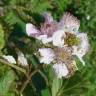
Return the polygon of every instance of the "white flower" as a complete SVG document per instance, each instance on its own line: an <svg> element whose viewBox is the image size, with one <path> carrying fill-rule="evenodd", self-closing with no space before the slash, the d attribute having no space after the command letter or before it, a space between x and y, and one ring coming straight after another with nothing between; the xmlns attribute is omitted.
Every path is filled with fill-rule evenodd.
<svg viewBox="0 0 96 96"><path fill-rule="evenodd" d="M67 76L69 72L67 66L63 63L57 63L53 65L53 67L58 78L66 77Z"/></svg>
<svg viewBox="0 0 96 96"><path fill-rule="evenodd" d="M28 36L34 37L35 38L41 41L42 41L43 44L49 43L50 46L52 46L52 49L51 48L41 48L41 49L39 49L39 51L38 51L40 54L41 55L41 58L40 58L40 63L50 64L50 63L54 63L54 60L56 64L53 65L53 67L57 74L59 74L57 75L60 78L64 76L67 76L67 74L70 75L71 73L70 72L73 72L74 73L74 70L76 70L75 66L71 66L72 64L70 62L73 62L71 60L74 60L74 56L73 55L77 56L81 62L83 63L83 65L85 65L85 63L83 59L83 56L86 54L89 48L89 42L88 41L87 35L85 33L79 33L80 21L75 17L69 13L67 13L62 17L62 19L60 20L60 22L57 22L57 21L53 20L53 17L51 15L51 14L46 12L45 14L42 15L44 16L45 19L45 22L41 24L41 26L39 26L39 30L38 29L37 30L35 26L29 23L29 24L26 24L26 31L27 31ZM71 71L71 69L74 69L73 71ZM70 50L68 52L66 50ZM61 62L58 64L58 62ZM69 68L71 66L71 69ZM70 69L70 70L68 71L68 69ZM51 43L52 45L50 45ZM60 48L62 48L62 50ZM80 40L80 43L79 40ZM67 68L68 67L68 69Z"/></svg>
<svg viewBox="0 0 96 96"><path fill-rule="evenodd" d="M27 66L28 64L28 62L26 58L22 52L20 51L18 51L17 55L18 53L18 63L23 66Z"/></svg>
<svg viewBox="0 0 96 96"><path fill-rule="evenodd" d="M54 59L54 55L55 57L53 50L50 48L43 48L39 49L39 51L41 56L40 61L40 63L50 64Z"/></svg>
<svg viewBox="0 0 96 96"><path fill-rule="evenodd" d="M84 66L85 64L85 62L84 62L82 57L86 54L89 48L89 44L87 34L83 33L80 33L77 35L78 39L79 37L81 42L79 46L73 46L73 55L76 55L80 60L83 64Z"/></svg>
<svg viewBox="0 0 96 96"><path fill-rule="evenodd" d="M16 62L13 56L9 55L3 55L2 57L10 63L15 64L16 64Z"/></svg>
<svg viewBox="0 0 96 96"><path fill-rule="evenodd" d="M63 30L59 30L55 32L54 33L52 39L53 37L53 45L55 46L59 46L60 47L64 46L64 42L65 34Z"/></svg>
<svg viewBox="0 0 96 96"><path fill-rule="evenodd" d="M52 42L53 39L53 45L56 46L60 46L60 47L64 45L64 39L65 33L63 32L72 32L76 34L78 31L80 24L79 20L69 13L66 13L60 21L61 22L55 22L57 21L53 20L53 18L50 13L45 12L43 15L45 19L44 25L43 23L40 27L40 30L37 29L34 25L29 23L27 24L26 25L26 31L28 35L29 36L30 36L42 41L42 43L46 44L47 43Z"/></svg>

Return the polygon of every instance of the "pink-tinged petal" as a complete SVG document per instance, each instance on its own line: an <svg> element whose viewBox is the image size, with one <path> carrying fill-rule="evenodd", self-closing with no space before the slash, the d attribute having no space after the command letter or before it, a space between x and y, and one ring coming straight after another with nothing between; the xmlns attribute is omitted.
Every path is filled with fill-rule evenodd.
<svg viewBox="0 0 96 96"><path fill-rule="evenodd" d="M54 32L58 30L58 23L54 21L55 22L51 22L49 25L46 21L45 23L41 25L41 30L42 34L47 35L49 37L53 37L51 36L55 33Z"/></svg>
<svg viewBox="0 0 96 96"><path fill-rule="evenodd" d="M62 18L59 23L59 26L62 28L67 28L69 30L76 31L77 32L79 28L80 24L80 21L75 17L69 13L66 13Z"/></svg>
<svg viewBox="0 0 96 96"><path fill-rule="evenodd" d="M52 37L53 33L58 30L58 21L57 23L54 19L53 21L53 18L50 13L46 12L43 14L43 15L45 19L45 22L42 24L40 29L43 35L47 35L48 37Z"/></svg>
<svg viewBox="0 0 96 96"><path fill-rule="evenodd" d="M33 24L29 23L27 23L26 26L26 32L28 36L35 37L41 34L39 30L37 29L36 28Z"/></svg>
<svg viewBox="0 0 96 96"><path fill-rule="evenodd" d="M43 15L45 19L45 23L46 22L50 24L52 21L53 23L53 18L51 14L52 13L45 12Z"/></svg>

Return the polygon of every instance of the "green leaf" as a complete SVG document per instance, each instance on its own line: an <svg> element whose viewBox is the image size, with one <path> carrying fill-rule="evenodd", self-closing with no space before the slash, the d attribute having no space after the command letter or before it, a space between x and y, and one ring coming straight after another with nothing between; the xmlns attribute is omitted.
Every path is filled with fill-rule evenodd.
<svg viewBox="0 0 96 96"><path fill-rule="evenodd" d="M12 84L15 78L15 75L13 71L11 70L7 72L2 76L4 77L1 77L0 82L0 96L6 96L6 95L10 89L11 88L11 84Z"/></svg>
<svg viewBox="0 0 96 96"><path fill-rule="evenodd" d="M0 52L1 50L4 46L5 42L4 41L4 33L1 23L0 26Z"/></svg>
<svg viewBox="0 0 96 96"><path fill-rule="evenodd" d="M54 78L52 86L52 96L60 96L56 94L59 94L59 91L62 91L60 90L62 86L62 79Z"/></svg>
<svg viewBox="0 0 96 96"><path fill-rule="evenodd" d="M50 93L48 89L46 89L41 92L42 94L42 96L50 96Z"/></svg>

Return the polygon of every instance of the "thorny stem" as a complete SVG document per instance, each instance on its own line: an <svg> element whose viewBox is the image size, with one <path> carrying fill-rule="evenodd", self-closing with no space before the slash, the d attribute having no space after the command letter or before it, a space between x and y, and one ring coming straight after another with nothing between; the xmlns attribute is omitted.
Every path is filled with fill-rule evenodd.
<svg viewBox="0 0 96 96"><path fill-rule="evenodd" d="M26 70L22 68L15 65L16 64L11 64L6 61L2 59L0 59L0 63L7 65L23 73L26 75Z"/></svg>

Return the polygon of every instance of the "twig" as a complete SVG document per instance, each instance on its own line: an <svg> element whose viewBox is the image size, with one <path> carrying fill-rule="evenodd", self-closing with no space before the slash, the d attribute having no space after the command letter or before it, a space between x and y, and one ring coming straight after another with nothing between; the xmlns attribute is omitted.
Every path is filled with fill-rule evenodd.
<svg viewBox="0 0 96 96"><path fill-rule="evenodd" d="M26 70L22 68L15 65L16 64L11 64L6 61L2 59L0 59L0 63L3 64L7 65L23 73L26 75Z"/></svg>
<svg viewBox="0 0 96 96"><path fill-rule="evenodd" d="M45 80L47 86L49 86L49 82L45 74L40 70L38 70L38 71Z"/></svg>
<svg viewBox="0 0 96 96"><path fill-rule="evenodd" d="M27 79L24 83L20 90L20 94L22 94L23 90L24 91L28 84L31 80L32 76L36 74L38 71L40 73L45 80L46 81L46 85L49 85L48 80L45 75L41 70L40 72L41 65L39 66L31 73L30 74Z"/></svg>
<svg viewBox="0 0 96 96"><path fill-rule="evenodd" d="M27 80L26 80L21 88L20 93L22 93L30 81L32 76L38 72L38 69L37 69L33 71L29 76Z"/></svg>

